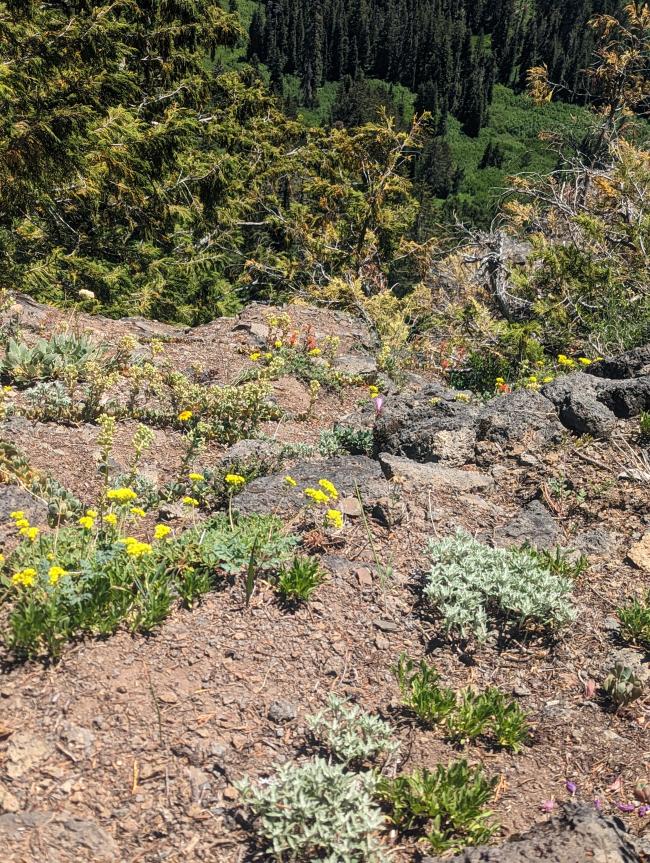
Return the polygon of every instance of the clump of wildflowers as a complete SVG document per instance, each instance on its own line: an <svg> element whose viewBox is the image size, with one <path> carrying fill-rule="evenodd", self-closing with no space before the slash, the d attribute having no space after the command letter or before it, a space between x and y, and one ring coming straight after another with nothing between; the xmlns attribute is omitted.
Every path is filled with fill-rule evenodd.
<svg viewBox="0 0 650 863"><path fill-rule="evenodd" d="M225 476L225 482L230 486L235 488L244 485L246 482L246 478L238 474L234 474L230 473Z"/></svg>
<svg viewBox="0 0 650 863"><path fill-rule="evenodd" d="M107 492L107 499L119 503L127 503L137 499L137 494L133 489L126 487L122 488L112 489Z"/></svg>

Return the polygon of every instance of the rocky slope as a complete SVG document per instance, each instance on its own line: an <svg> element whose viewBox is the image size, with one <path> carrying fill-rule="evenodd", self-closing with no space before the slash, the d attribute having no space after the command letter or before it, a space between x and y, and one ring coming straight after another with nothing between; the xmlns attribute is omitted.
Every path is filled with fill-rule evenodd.
<svg viewBox="0 0 650 863"><path fill-rule="evenodd" d="M178 608L148 636L119 631L110 637L72 641L58 663L22 661L5 649L0 689L0 837L8 863L31 860L149 863L156 861L240 861L253 854L252 827L234 784L244 776L265 777L279 763L302 757L309 738L304 720L334 691L391 721L400 740L399 772L446 763L460 754L436 729L422 727L404 712L392 668L400 655L427 656L448 686L497 686L525 710L533 730L528 744L515 754L468 745L463 755L500 778L491 808L502 827L495 843L538 825L526 840L506 844L503 851L470 849L457 860L578 860L642 860L649 816L641 812L633 790L650 775L647 739L650 669L645 652L622 641L616 607L650 585L650 463L638 416L650 408L650 347L600 361L534 391L521 390L486 401L451 389L431 375L410 374L399 385L382 376L373 357L373 339L364 324L346 315L296 305L284 311L253 305L238 317L187 330L136 319L118 321L60 313L21 297L4 318L28 344L59 329L82 331L112 349L127 335L133 342L132 363L151 355L151 339L161 343L153 361L189 375L198 386L227 385L244 381L277 334L268 316L290 314L290 327L318 351L332 338L336 354L316 394L297 364L282 367L270 380L274 419L263 420L250 439L231 444L212 438L190 465L199 472L255 463L257 474L231 502L239 514L276 512L328 574L310 602L290 611L277 601L271 584L260 580L247 606L244 579L234 578L191 610ZM429 539L451 535L460 527L491 546L563 548L571 561L584 554L589 566L575 577L576 621L555 638L504 638L492 630L483 646L448 639L420 595ZM100 428L95 422L46 420L29 406L29 385L15 389L0 434L37 476L55 479L88 508L94 505L104 484L98 465ZM45 530L52 502L34 491L5 449L0 497L0 538L6 554L17 544L9 513L20 509ZM153 441L138 468L153 488L168 487L185 468L186 430L153 423ZM306 518L304 490L325 478L338 488L345 527L337 531L320 530ZM624 710L613 711L599 689L606 672L618 658L647 683L644 695ZM123 412L117 424L110 471L117 476L129 468L138 418ZM386 832L381 841L396 861L419 860L427 850L415 836ZM188 524L187 512L169 500L147 515L180 531ZM547 813L574 795L591 813L570 816L568 828ZM125 403L130 377L127 368L106 398ZM604 812L624 819L631 838L624 837L619 824L594 814L594 798ZM377 386L384 400L374 403L367 386ZM211 515L208 505L192 519Z"/></svg>

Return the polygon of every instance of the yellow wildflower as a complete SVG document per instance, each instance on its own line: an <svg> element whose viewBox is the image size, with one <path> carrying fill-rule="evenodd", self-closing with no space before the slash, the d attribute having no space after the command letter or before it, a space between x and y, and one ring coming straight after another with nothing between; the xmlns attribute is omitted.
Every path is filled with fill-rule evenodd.
<svg viewBox="0 0 650 863"><path fill-rule="evenodd" d="M171 529L169 526L162 524L158 524L155 528L154 533L154 537L157 541L163 539L171 533Z"/></svg>
<svg viewBox="0 0 650 863"><path fill-rule="evenodd" d="M84 516L79 519L79 523L84 529L89 530L93 529L94 523L94 519L88 516Z"/></svg>
<svg viewBox="0 0 650 863"><path fill-rule="evenodd" d="M116 514L112 513L108 513L103 519L104 522L109 525L115 525L117 522L117 518Z"/></svg>
<svg viewBox="0 0 650 863"><path fill-rule="evenodd" d="M152 545L148 543L139 541L133 541L126 545L126 552L129 556L138 557L152 553Z"/></svg>
<svg viewBox="0 0 650 863"><path fill-rule="evenodd" d="M120 503L126 503L137 499L137 494L132 488L119 488L110 490L106 493L109 500L114 500Z"/></svg>
<svg viewBox="0 0 650 863"><path fill-rule="evenodd" d="M343 527L343 515L341 511L334 509L329 509L326 514L326 520L334 527L339 529Z"/></svg>
<svg viewBox="0 0 650 863"><path fill-rule="evenodd" d="M277 339L274 343L274 347L277 349L281 348L283 344L281 340L279 339Z"/></svg>
<svg viewBox="0 0 650 863"><path fill-rule="evenodd" d="M30 525L29 519L22 518L15 521L15 527L19 529L25 528L28 528Z"/></svg>
<svg viewBox="0 0 650 863"><path fill-rule="evenodd" d="M327 494L320 489L310 488L306 488L304 492L305 496L311 499L314 503L321 504L325 504L329 502L329 498Z"/></svg>
<svg viewBox="0 0 650 863"><path fill-rule="evenodd" d="M319 482L319 486L323 489L330 498L335 500L339 497L338 491L331 481L322 478Z"/></svg>
<svg viewBox="0 0 650 863"><path fill-rule="evenodd" d="M181 422L185 422L189 421L192 417L193 415L192 411L186 410L181 412L178 416L178 420Z"/></svg>
<svg viewBox="0 0 650 863"><path fill-rule="evenodd" d="M35 569L31 568L27 568L14 574L11 579L13 584L19 586L29 587L33 585L37 577L37 573Z"/></svg>
<svg viewBox="0 0 650 863"><path fill-rule="evenodd" d="M54 566L50 567L48 572L49 580L51 585L56 585L59 580L64 576L68 574L61 566Z"/></svg>
<svg viewBox="0 0 650 863"><path fill-rule="evenodd" d="M379 395L379 389L376 385L373 385L369 386L369 394L371 399L377 398Z"/></svg>
<svg viewBox="0 0 650 863"><path fill-rule="evenodd" d="M260 359L261 355L261 353L256 351L257 352L254 352L249 355L249 359L254 362L256 362Z"/></svg>
<svg viewBox="0 0 650 863"><path fill-rule="evenodd" d="M542 381L544 383L549 383L553 381L554 380L553 376L548 375L550 376L545 376Z"/></svg>
<svg viewBox="0 0 650 863"><path fill-rule="evenodd" d="M297 482L294 478L289 475L288 475L284 477L284 482L288 485L292 487L296 487L297 486Z"/></svg>
<svg viewBox="0 0 650 863"><path fill-rule="evenodd" d="M502 377L497 377L495 380L495 384L500 385L504 385L505 383L505 379Z"/></svg>
<svg viewBox="0 0 650 863"><path fill-rule="evenodd" d="M199 507L199 501L194 498L189 496L185 496L182 500L182 503L187 506L194 507Z"/></svg>
<svg viewBox="0 0 650 863"><path fill-rule="evenodd" d="M558 354L558 362L561 366L568 367L572 367L575 365L575 361L563 354Z"/></svg>
<svg viewBox="0 0 650 863"><path fill-rule="evenodd" d="M229 486L237 487L246 483L246 478L238 474L227 474L225 477L225 481Z"/></svg>
<svg viewBox="0 0 650 863"><path fill-rule="evenodd" d="M205 480L205 476L203 474L197 473L190 473L188 478L192 481L196 482L203 481Z"/></svg>
<svg viewBox="0 0 650 863"><path fill-rule="evenodd" d="M96 510L92 509L88 509L85 514L87 516L94 519L98 517L98 513Z"/></svg>
<svg viewBox="0 0 650 863"><path fill-rule="evenodd" d="M591 359L584 357L578 357L578 362L585 367L591 365L593 361Z"/></svg>
<svg viewBox="0 0 650 863"><path fill-rule="evenodd" d="M321 355L322 351L320 348L316 347L317 348L310 349L308 353L310 357L317 357Z"/></svg>
<svg viewBox="0 0 650 863"><path fill-rule="evenodd" d="M145 517L146 515L146 511L140 507L131 507L130 509L130 513L135 516L140 517Z"/></svg>
<svg viewBox="0 0 650 863"><path fill-rule="evenodd" d="M20 530L20 534L27 537L31 542L35 541L38 536L40 532L39 527L25 527Z"/></svg>
<svg viewBox="0 0 650 863"><path fill-rule="evenodd" d="M0 553L0 567L2 567L3 566L5 562L5 558L3 554Z"/></svg>
<svg viewBox="0 0 650 863"><path fill-rule="evenodd" d="M15 520L21 519L25 518L25 513L21 510L17 511L14 511L10 513L10 517Z"/></svg>

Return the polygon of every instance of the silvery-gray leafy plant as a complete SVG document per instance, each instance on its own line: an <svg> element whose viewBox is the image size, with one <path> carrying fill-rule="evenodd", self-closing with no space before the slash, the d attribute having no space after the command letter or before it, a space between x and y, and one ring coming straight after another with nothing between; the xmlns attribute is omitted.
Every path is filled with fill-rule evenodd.
<svg viewBox="0 0 650 863"><path fill-rule="evenodd" d="M345 764L358 763L370 760L383 753L389 756L398 750L399 744L395 739L390 725L377 716L370 714L332 693L328 699L327 708L306 718L307 724L315 738L339 760Z"/></svg>
<svg viewBox="0 0 650 863"><path fill-rule="evenodd" d="M526 549L501 549L488 547L460 529L456 534L440 541L430 541L428 547L432 563L424 592L441 615L446 631L466 637L472 633L480 642L486 639L489 626L505 622L521 628L532 625L552 628L567 624L575 618L576 613L571 601L572 582L567 578L554 574Z"/></svg>
<svg viewBox="0 0 650 863"><path fill-rule="evenodd" d="M247 779L235 784L257 821L257 832L265 846L265 851L277 861L319 861L323 863L385 863L386 859L380 848L378 832L384 824L384 816L373 800L378 780L372 772L358 774L347 772L343 766L317 758L300 765L282 764L274 778L267 784L252 789Z"/></svg>

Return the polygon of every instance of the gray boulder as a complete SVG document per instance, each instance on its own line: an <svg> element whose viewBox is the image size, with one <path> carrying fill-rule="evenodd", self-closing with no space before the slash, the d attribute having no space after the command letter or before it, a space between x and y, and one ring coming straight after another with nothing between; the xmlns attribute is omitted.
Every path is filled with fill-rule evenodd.
<svg viewBox="0 0 650 863"><path fill-rule="evenodd" d="M559 378L542 388L542 394L555 405L561 422L566 428L580 434L588 434L598 438L609 438L616 424L616 418L613 412L599 400L599 393L602 388L602 382L598 379L580 372Z"/></svg>
<svg viewBox="0 0 650 863"><path fill-rule="evenodd" d="M539 860L548 863L624 863L642 863L650 852L650 843L646 840L628 834L622 821L614 816L607 817L599 814L593 806L583 805L567 805L564 814L532 828L530 832L497 846L483 846L465 849L461 854L450 859L446 857L447 863L534 863ZM428 863L433 863L433 858L425 858Z"/></svg>
<svg viewBox="0 0 650 863"><path fill-rule="evenodd" d="M333 483L342 497L355 497L357 485L364 503L370 506L389 495L389 486L378 462L364 456L343 456L312 462L300 462L291 468L290 475L297 482L296 486L289 485L285 480L286 472L260 478L249 483L233 502L233 507L243 515L259 513L275 513L283 517L292 517L308 504L303 492L306 487L318 487L319 479L326 479Z"/></svg>
<svg viewBox="0 0 650 863"><path fill-rule="evenodd" d="M374 446L376 454L384 452L403 456L421 462L444 462L454 465L461 465L473 461L476 436L475 425L480 411L472 394L454 391L437 384L430 384L412 395L388 397L374 427Z"/></svg>
<svg viewBox="0 0 650 863"><path fill-rule="evenodd" d="M546 398L538 393L526 390L518 390L512 393L490 400L480 412L476 428L478 441L486 440L506 446L517 444L525 444L528 448L560 441L563 435L563 428L557 417L553 404Z"/></svg>

